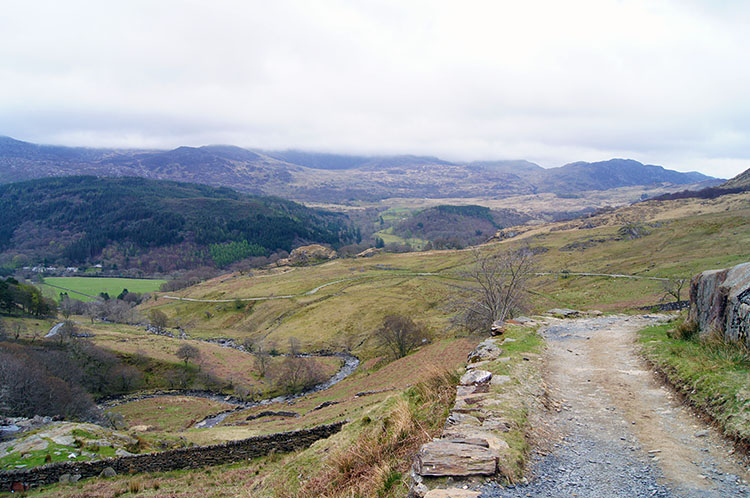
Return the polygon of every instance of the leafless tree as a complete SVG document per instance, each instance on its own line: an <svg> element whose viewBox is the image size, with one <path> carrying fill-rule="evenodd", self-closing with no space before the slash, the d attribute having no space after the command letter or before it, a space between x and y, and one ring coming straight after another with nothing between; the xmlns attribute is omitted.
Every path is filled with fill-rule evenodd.
<svg viewBox="0 0 750 498"><path fill-rule="evenodd" d="M400 358L405 356L422 344L426 337L424 329L410 318L406 316L396 314L392 314L385 317L382 324L375 332L375 336L380 344L392 355L396 358Z"/></svg>
<svg viewBox="0 0 750 498"><path fill-rule="evenodd" d="M527 247L516 250L494 253L484 253L477 249L473 252L474 264L465 275L474 285L464 289L463 295L458 304L461 309L457 320L471 331L488 330L493 322L505 320L524 310L528 284L535 271L535 258L532 250Z"/></svg>
<svg viewBox="0 0 750 498"><path fill-rule="evenodd" d="M290 394L303 391L325 380L325 376L318 362L313 359L293 356L287 356L277 370L274 376L276 388L285 393Z"/></svg>
<svg viewBox="0 0 750 498"><path fill-rule="evenodd" d="M294 336L290 336L289 339L289 354L293 356L298 356L300 352L300 343L299 339Z"/></svg>
<svg viewBox="0 0 750 498"><path fill-rule="evenodd" d="M157 330L157 332L161 332L166 328L168 323L168 319L165 313L160 310L156 309L152 309L149 313L149 317L151 326Z"/></svg>
<svg viewBox="0 0 750 498"><path fill-rule="evenodd" d="M254 359L254 364L260 378L264 378L266 376L268 368L270 361L270 357L268 352L264 348L262 344L256 343L252 352Z"/></svg>
<svg viewBox="0 0 750 498"><path fill-rule="evenodd" d="M663 300L667 300L669 297L673 297L677 303L681 301L682 291L685 285L689 280L685 278L675 278L662 281L662 284L664 293Z"/></svg>
<svg viewBox="0 0 750 498"><path fill-rule="evenodd" d="M176 355L179 359L183 360L186 367L190 360L197 360L200 356L200 350L196 347L192 345L188 344L183 344L177 349Z"/></svg>

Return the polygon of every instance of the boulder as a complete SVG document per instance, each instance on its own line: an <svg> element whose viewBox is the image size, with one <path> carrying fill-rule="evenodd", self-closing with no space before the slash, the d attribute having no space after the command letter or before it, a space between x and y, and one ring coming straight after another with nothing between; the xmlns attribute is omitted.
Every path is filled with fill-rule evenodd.
<svg viewBox="0 0 750 498"><path fill-rule="evenodd" d="M498 321L493 322L490 328L490 331L491 335L496 336L494 335L499 335L505 332L505 322L501 320L496 320Z"/></svg>
<svg viewBox="0 0 750 498"><path fill-rule="evenodd" d="M116 471L111 467L105 467L99 475L99 477L104 478L109 478L113 477L117 475Z"/></svg>
<svg viewBox="0 0 750 498"><path fill-rule="evenodd" d="M705 271L693 278L691 282L690 295L690 306L689 317L699 325L701 336L705 336L715 330L723 335L724 340L742 342L750 346L750 263L744 263L729 269Z"/></svg>
<svg viewBox="0 0 750 498"><path fill-rule="evenodd" d="M550 309L547 313L554 316L558 316L564 318L574 318L580 316L580 312L576 310L565 308L557 308L555 309Z"/></svg>
<svg viewBox="0 0 750 498"><path fill-rule="evenodd" d="M467 490L456 488L447 488L445 489L435 489L428 492L424 495L424 498L477 498L482 495L477 491Z"/></svg>
<svg viewBox="0 0 750 498"><path fill-rule="evenodd" d="M438 440L424 444L417 455L417 473L423 476L457 476L492 475L496 473L498 456L487 447L448 440Z"/></svg>
<svg viewBox="0 0 750 498"><path fill-rule="evenodd" d="M369 248L357 254L356 257L363 258L370 257L375 255L381 252L383 252L383 248Z"/></svg>
<svg viewBox="0 0 750 498"><path fill-rule="evenodd" d="M492 373L488 371L479 369L473 369L468 371L461 377L460 381L460 385L466 386L486 383L490 381L492 377Z"/></svg>
<svg viewBox="0 0 750 498"><path fill-rule="evenodd" d="M493 360L499 357L503 353L502 349L498 347L497 340L489 338L483 341L468 355L468 363L474 363L487 360Z"/></svg>

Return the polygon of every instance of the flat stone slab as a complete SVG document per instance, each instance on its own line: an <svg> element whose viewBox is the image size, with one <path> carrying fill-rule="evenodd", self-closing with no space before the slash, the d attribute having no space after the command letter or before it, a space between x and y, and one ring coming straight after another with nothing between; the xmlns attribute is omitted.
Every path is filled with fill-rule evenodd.
<svg viewBox="0 0 750 498"><path fill-rule="evenodd" d="M561 316L565 318L571 318L578 317L581 313L576 310L565 308L554 308L556 309L551 309L546 312L552 315Z"/></svg>
<svg viewBox="0 0 750 498"><path fill-rule="evenodd" d="M496 473L498 456L494 451L478 445L438 440L430 442L422 446L417 456L417 473L422 476L457 476L492 475Z"/></svg>
<svg viewBox="0 0 750 498"><path fill-rule="evenodd" d="M474 491L455 488L450 488L446 489L435 489L430 491L424 495L424 498L478 498L481 494L480 492Z"/></svg>
<svg viewBox="0 0 750 498"><path fill-rule="evenodd" d="M464 386L480 384L486 383L490 381L492 377L492 373L488 371L479 369L471 369L464 374L461 378L459 383Z"/></svg>

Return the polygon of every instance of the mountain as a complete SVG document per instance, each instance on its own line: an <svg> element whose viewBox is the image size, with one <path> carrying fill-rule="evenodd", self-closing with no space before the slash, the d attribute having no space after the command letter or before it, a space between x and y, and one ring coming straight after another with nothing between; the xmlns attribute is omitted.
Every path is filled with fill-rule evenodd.
<svg viewBox="0 0 750 498"><path fill-rule="evenodd" d="M663 184L688 185L713 179L699 173L682 173L622 158L592 163L579 162L548 170L524 160L505 161L451 162L428 156L366 156L314 153L299 151L272 151L252 150L226 145L195 147L182 146L172 150L127 150L74 148L31 144L0 136L0 184L36 178L85 174L111 177L132 176L225 186L256 194L269 194L302 201L339 203L354 200L375 201L395 197L418 198L457 198L485 197L498 198L548 192L567 194L629 186Z"/></svg>
<svg viewBox="0 0 750 498"><path fill-rule="evenodd" d="M749 169L729 180L720 186L720 188L730 189L745 188L750 188L750 169Z"/></svg>
<svg viewBox="0 0 750 498"><path fill-rule="evenodd" d="M297 245L316 242L337 246L352 240L355 236L346 216L308 208L293 202L271 197L253 196L225 188L131 177L112 178L84 176L32 180L0 186L0 266L42 262L75 265L89 264L101 261L110 266L117 265L120 269L137 268L148 272L165 271L208 265L224 266L249 256L267 256L279 250L289 251Z"/></svg>
<svg viewBox="0 0 750 498"><path fill-rule="evenodd" d="M561 167L547 169L538 183L539 190L544 192L567 193L572 189L577 191L596 190L606 190L619 187L663 183L669 183L677 185L698 183L712 178L697 172L683 173L666 169L660 166L646 165L632 159L612 159L607 161L589 163L585 162L577 162L568 164Z"/></svg>

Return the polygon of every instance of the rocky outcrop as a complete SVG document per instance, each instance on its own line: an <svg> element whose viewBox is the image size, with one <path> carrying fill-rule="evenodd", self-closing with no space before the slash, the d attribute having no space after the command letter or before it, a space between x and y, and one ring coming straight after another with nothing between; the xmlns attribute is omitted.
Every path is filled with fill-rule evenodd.
<svg viewBox="0 0 750 498"><path fill-rule="evenodd" d="M293 249L288 258L284 259L278 261L278 265L298 265L320 261L334 259L338 256L335 250L334 250L318 244L311 245L303 246Z"/></svg>
<svg viewBox="0 0 750 498"><path fill-rule="evenodd" d="M692 279L690 291L690 319L699 325L701 337L713 333L720 333L726 341L741 342L750 346L750 263L744 263L728 269L705 271Z"/></svg>

